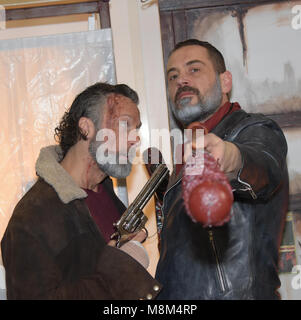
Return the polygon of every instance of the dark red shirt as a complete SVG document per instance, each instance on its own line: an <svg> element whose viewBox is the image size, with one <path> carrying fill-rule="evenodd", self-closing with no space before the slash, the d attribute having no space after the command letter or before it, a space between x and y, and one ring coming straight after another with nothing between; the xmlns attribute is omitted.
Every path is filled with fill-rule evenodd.
<svg viewBox="0 0 301 320"><path fill-rule="evenodd" d="M112 234L116 231L112 223L117 222L123 212L124 212L125 208L121 202L113 192L113 190L108 189L104 183L101 183L98 188L98 193L91 190L83 189L87 192L88 196L85 201L94 220L105 240L109 242Z"/></svg>

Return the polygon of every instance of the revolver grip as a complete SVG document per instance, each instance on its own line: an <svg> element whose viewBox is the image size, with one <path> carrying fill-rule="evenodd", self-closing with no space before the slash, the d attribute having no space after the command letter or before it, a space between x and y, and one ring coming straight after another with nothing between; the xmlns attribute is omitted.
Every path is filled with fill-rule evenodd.
<svg viewBox="0 0 301 320"><path fill-rule="evenodd" d="M124 219L123 220L119 220L116 225L117 229L117 231L111 236L113 237L117 237L117 247L119 247L123 244L128 241L132 238L140 231L144 229L146 230L146 234L148 234L147 230L145 228L145 225L148 219L143 213L142 210L138 209L137 210L133 215L133 213L128 216Z"/></svg>

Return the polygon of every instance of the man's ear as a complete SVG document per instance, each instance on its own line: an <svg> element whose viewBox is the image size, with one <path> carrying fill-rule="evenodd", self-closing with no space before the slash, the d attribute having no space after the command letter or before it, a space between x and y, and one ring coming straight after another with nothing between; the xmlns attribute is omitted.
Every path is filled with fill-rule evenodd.
<svg viewBox="0 0 301 320"><path fill-rule="evenodd" d="M225 94L227 94L231 91L232 87L232 75L230 71L225 71L224 73L220 74L220 79L222 92Z"/></svg>
<svg viewBox="0 0 301 320"><path fill-rule="evenodd" d="M91 119L90 119L86 117L81 117L79 120L78 125L82 134L88 139L88 140L93 138L95 134L95 128L94 124Z"/></svg>

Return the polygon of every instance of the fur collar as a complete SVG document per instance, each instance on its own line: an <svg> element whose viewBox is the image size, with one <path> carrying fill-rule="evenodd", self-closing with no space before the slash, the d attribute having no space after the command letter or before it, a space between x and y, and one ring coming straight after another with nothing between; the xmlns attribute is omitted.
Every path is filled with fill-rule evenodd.
<svg viewBox="0 0 301 320"><path fill-rule="evenodd" d="M41 149L40 153L35 166L36 172L38 176L44 180L53 187L56 192L63 203L67 204L73 200L77 199L81 199L87 197L87 193L76 184L72 178L67 172L60 164L62 157L62 152L61 148L57 145L53 145Z"/></svg>

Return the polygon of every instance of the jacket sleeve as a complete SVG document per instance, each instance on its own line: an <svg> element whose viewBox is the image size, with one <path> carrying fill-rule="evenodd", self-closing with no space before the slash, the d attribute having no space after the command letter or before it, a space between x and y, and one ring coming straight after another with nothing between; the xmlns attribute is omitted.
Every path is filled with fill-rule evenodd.
<svg viewBox="0 0 301 320"><path fill-rule="evenodd" d="M267 119L250 124L247 124L241 128L232 141L240 150L242 158L242 166L236 179L231 181L231 184L237 197L252 199L265 200L269 198L279 187L287 176L287 168L286 164L287 146L286 140L281 130L277 124L271 120Z"/></svg>
<svg viewBox="0 0 301 320"><path fill-rule="evenodd" d="M64 249L59 255L54 257L40 239L28 232L23 227L15 227L7 229L1 244L4 263L6 271L7 299L74 299L78 300L87 299L121 300L152 299L159 293L161 286L141 265L121 250L105 245L98 249L91 237L84 234L77 237L68 244L68 248ZM85 263L91 264L85 273L81 274L73 270L72 275L61 267L62 262L69 258L70 254L70 265L76 266L84 262L80 260L90 257ZM79 250L80 254L77 262L72 250Z"/></svg>

